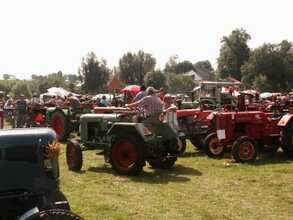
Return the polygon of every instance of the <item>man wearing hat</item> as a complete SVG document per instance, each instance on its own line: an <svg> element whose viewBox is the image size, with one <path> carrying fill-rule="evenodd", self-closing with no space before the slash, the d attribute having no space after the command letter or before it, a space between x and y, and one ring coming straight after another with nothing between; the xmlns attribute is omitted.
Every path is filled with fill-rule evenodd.
<svg viewBox="0 0 293 220"><path fill-rule="evenodd" d="M136 102L129 104L126 105L126 107L128 107L133 108L138 107L142 108L144 112L146 117L159 116L163 111L163 104L159 97L156 94L156 90L152 87L148 87L146 91L147 96Z"/></svg>
<svg viewBox="0 0 293 220"><path fill-rule="evenodd" d="M27 114L28 107L28 103L23 94L21 94L20 97L21 98L16 101L16 127L20 128L25 126Z"/></svg>
<svg viewBox="0 0 293 220"><path fill-rule="evenodd" d="M31 100L31 103L32 107L36 107L42 105L42 102L40 98L39 98L37 93L35 92L34 91L33 96Z"/></svg>

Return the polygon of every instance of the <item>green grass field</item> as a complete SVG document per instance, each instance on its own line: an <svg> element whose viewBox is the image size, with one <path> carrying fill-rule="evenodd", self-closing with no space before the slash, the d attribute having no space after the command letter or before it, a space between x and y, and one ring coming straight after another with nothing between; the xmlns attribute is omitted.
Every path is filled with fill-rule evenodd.
<svg viewBox="0 0 293 220"><path fill-rule="evenodd" d="M60 158L61 166L61 188L69 200L73 211L88 220L101 219L194 219L211 220L220 219L243 220L254 219L277 220L293 219L293 164L280 152L273 158L265 157L250 165L232 163L227 153L227 158L219 160L208 158L194 149L190 143L185 156L180 158L171 170L153 170L146 166L141 176L135 177L128 177L116 175L108 164L104 164L103 155L98 155L93 151L84 152L84 165L81 173L69 172L65 163L64 150Z"/></svg>

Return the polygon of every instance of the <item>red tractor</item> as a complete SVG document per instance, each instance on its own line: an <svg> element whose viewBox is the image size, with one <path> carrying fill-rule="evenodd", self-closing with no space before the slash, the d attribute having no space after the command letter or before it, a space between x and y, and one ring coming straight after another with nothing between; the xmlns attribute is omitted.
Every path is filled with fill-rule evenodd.
<svg viewBox="0 0 293 220"><path fill-rule="evenodd" d="M216 132L209 134L204 141L204 149L207 155L211 157L221 157L226 149L231 149L233 158L238 162L249 162L254 161L257 156L259 148L269 148L276 151L280 144L280 135L281 129L278 125L280 118L274 118L272 113L266 113L259 111L237 112L219 112L215 114L216 124Z"/></svg>

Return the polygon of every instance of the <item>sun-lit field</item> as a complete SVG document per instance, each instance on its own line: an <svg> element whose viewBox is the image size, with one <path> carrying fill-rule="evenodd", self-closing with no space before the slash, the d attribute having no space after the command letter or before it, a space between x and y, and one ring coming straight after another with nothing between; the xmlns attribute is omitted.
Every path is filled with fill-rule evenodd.
<svg viewBox="0 0 293 220"><path fill-rule="evenodd" d="M81 173L68 172L65 162L64 149L60 159L61 165L61 188L68 198L74 212L89 220L100 219L212 219L227 219L236 220L259 219L272 220L293 219L293 163L287 160L280 151L274 158L259 158L256 163L249 165L232 163L228 153L226 158L220 160L210 159L194 149L190 143L186 155L180 158L171 170L153 170L146 166L141 176L135 177L129 177L116 175L108 164L104 164L103 155L98 155L93 151L84 152L84 165Z"/></svg>

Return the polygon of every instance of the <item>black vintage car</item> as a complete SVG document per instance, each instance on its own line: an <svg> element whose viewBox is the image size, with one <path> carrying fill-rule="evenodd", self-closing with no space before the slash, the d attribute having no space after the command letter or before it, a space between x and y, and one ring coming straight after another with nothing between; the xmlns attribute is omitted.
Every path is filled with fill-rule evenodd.
<svg viewBox="0 0 293 220"><path fill-rule="evenodd" d="M70 210L68 202L63 194L59 190L59 170L58 159L59 149L56 140L56 134L52 129L46 128L31 128L27 129L13 129L0 131L0 220L5 219L41 219L41 214L48 217L52 213L56 216L61 213L67 213L66 215L70 216L66 210ZM77 217L71 219L82 219Z"/></svg>

